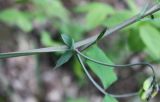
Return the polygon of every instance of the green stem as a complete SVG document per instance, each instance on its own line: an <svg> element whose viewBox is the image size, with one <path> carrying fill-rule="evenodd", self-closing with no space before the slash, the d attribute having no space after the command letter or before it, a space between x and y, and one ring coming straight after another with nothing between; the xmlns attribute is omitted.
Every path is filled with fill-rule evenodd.
<svg viewBox="0 0 160 102"><path fill-rule="evenodd" d="M92 83L99 91L105 95L107 94L113 97L117 98L121 98L134 96L138 95L138 92L133 93L129 93L120 95L111 94L106 92L105 91L93 78L87 70L82 60L82 59L78 53L76 54L79 61L84 71L89 79Z"/></svg>
<svg viewBox="0 0 160 102"><path fill-rule="evenodd" d="M104 63L100 61L98 61L87 56L83 54L79 51L76 49L75 51L80 55L86 59L96 63L99 64L106 66L113 67L122 68L134 66L140 65L144 65L149 66L150 70L151 69L153 73L153 77L155 77L155 73L154 68L151 64L144 62L132 64L118 65L114 65L106 63Z"/></svg>
<svg viewBox="0 0 160 102"><path fill-rule="evenodd" d="M44 48L36 49L24 51L17 52L1 53L0 54L0 59L5 58L15 57L22 56L32 55L44 53L53 52L67 51L69 49L65 46L64 45L56 47ZM135 16L129 19L110 29L105 31L105 33L103 37L104 39L104 37L114 33L115 32L116 32L134 23L135 23L141 19L143 19L143 18L152 14L160 10L160 5L158 4L155 5L151 8L147 10L144 14L139 17L139 14L138 14ZM96 36L93 36L84 40L80 41L76 43L75 42L75 47L76 49L83 46L87 45L86 48L87 47L94 42L95 42L96 38L97 40L98 35L94 35ZM85 47L83 48L84 50L85 48Z"/></svg>
<svg viewBox="0 0 160 102"><path fill-rule="evenodd" d="M95 83L95 81L87 70L79 54L77 54L77 57L83 69L87 76L93 84L98 90L104 94L106 94L105 90L99 85L98 85L96 81Z"/></svg>

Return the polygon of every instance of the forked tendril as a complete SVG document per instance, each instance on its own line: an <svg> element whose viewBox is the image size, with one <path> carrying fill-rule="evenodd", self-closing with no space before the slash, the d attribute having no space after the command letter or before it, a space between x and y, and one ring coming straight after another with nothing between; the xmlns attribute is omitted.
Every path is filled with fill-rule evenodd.
<svg viewBox="0 0 160 102"><path fill-rule="evenodd" d="M79 60L79 61L81 64L86 74L95 87L101 92L105 95L107 94L113 97L119 98L128 97L139 95L137 94L140 92L130 93L117 95L108 93L95 81L87 70L85 66L81 57L81 56L88 60L89 60L98 64L105 65L103 66L117 67L121 68L122 67L127 67L139 65L145 65L149 66L149 69L150 67L153 73L153 78L156 79L155 77L155 73L154 68L151 64L147 63L139 63L133 64L119 65L113 65L101 62L88 57L89 56L87 56L83 54L79 51L76 49L74 50L78 53L76 54ZM156 80L155 81L156 83Z"/></svg>

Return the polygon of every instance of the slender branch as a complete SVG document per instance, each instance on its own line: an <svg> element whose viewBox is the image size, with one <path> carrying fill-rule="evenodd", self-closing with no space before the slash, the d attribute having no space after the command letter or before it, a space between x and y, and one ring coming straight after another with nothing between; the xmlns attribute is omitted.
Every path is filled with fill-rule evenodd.
<svg viewBox="0 0 160 102"><path fill-rule="evenodd" d="M90 80L93 84L101 93L106 94L105 90L99 85L98 85L89 73L86 68L84 64L83 63L83 62L79 54L77 54L77 57L81 65L84 70L84 71Z"/></svg>
<svg viewBox="0 0 160 102"><path fill-rule="evenodd" d="M63 45L61 46L56 47L42 48L36 49L24 51L18 52L1 53L0 52L0 56L1 60L3 58L15 57L22 56L31 55L50 52L55 52L66 51L68 50L67 46ZM103 37L107 36L124 28L125 28L125 27L137 22L141 19L142 19L147 16L152 14L160 10L160 5L158 4L155 5L151 8L148 10L143 14L140 13L133 17L127 20L120 24L115 27L108 30L107 29ZM93 36L84 40L80 41L76 43L75 44L75 48L77 48L81 47L85 45L91 44L97 39L98 35L94 35L96 36ZM141 15L141 16L138 15L142 14Z"/></svg>
<svg viewBox="0 0 160 102"><path fill-rule="evenodd" d="M118 98L130 97L138 95L138 92L132 93L123 94L117 95L119 94L115 95L117 94L111 94L106 92L105 89L102 88L93 78L87 70L82 60L82 59L78 53L76 54L79 61L82 66L83 69L89 79L92 83L99 91L105 95L107 94L113 97Z"/></svg>
<svg viewBox="0 0 160 102"><path fill-rule="evenodd" d="M153 77L155 77L155 73L153 65L150 64L145 62L138 63L132 64L118 65L117 64L115 65L110 64L102 62L103 61L98 61L87 56L82 53L76 49L74 50L81 56L88 60L96 63L99 64L106 66L113 67L121 68L125 68L133 66L142 65L148 66L152 71L153 73Z"/></svg>

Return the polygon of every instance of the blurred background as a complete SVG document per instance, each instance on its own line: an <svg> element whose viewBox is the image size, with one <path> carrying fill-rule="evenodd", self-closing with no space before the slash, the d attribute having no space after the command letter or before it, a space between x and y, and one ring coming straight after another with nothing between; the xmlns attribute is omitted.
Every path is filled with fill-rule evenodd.
<svg viewBox="0 0 160 102"><path fill-rule="evenodd" d="M30 49L57 46L59 46L63 44L59 35L64 33L73 37L75 41L78 41L89 37L99 33L105 27L111 28L140 12L143 11L147 0L0 0L0 53L26 50ZM104 96L93 86L84 73L77 59L74 57L67 63L57 70L55 71L52 70L55 65L56 61L62 53L47 53L39 55L11 58L0 60L0 102L102 102ZM120 64L135 63L143 61L147 61L151 63L155 66L156 74L159 81L160 75L160 70L159 66L160 60L160 42L159 44L160 36L160 12L154 13L154 20L150 16L120 31L106 37L98 43L99 46L113 63ZM126 93L138 91L146 78L153 74L150 70L144 66L135 66L137 67L126 69L115 69L118 78L116 82L111 85L106 91L112 93ZM139 97L132 97L126 98L116 99L120 102L140 102ZM150 102L159 102L160 96L159 95ZM95 79L99 82L98 77L91 71ZM152 4L156 3L156 0L149 3Z"/></svg>

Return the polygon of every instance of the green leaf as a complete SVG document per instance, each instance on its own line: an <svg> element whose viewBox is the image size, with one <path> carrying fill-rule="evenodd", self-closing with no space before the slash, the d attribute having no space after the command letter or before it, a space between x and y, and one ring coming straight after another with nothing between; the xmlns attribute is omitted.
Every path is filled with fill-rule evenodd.
<svg viewBox="0 0 160 102"><path fill-rule="evenodd" d="M95 62L87 61L87 63L93 72L98 76L102 83L104 87L104 88L108 88L111 84L115 82L117 79L116 73L114 71L112 67L109 67L94 63ZM113 64L111 61L105 54L101 49L96 46L93 47L88 50L87 51L87 55L92 58L97 60L100 61L110 64Z"/></svg>
<svg viewBox="0 0 160 102"><path fill-rule="evenodd" d="M80 6L75 10L81 12L85 12L87 13L85 18L86 22L86 29L89 30L96 28L96 27L101 25L101 23L102 25L108 15L111 14L113 14L115 12L113 8L109 5L103 3L95 2L91 2L93 3L89 3L85 5L81 6Z"/></svg>
<svg viewBox="0 0 160 102"><path fill-rule="evenodd" d="M102 24L103 24L103 23L107 17L108 14L112 14L114 12L110 11L103 11L107 9L101 8L97 9L93 9L93 11L90 11L86 16L86 26L89 30L92 29L93 29Z"/></svg>
<svg viewBox="0 0 160 102"><path fill-rule="evenodd" d="M104 102L118 102L115 98L108 95L105 95L105 97L103 101Z"/></svg>
<svg viewBox="0 0 160 102"><path fill-rule="evenodd" d="M29 2L31 0L16 0L15 2L17 3L24 4Z"/></svg>
<svg viewBox="0 0 160 102"><path fill-rule="evenodd" d="M2 20L2 21L11 25L15 25L19 27L19 28L25 32L27 32L31 31L33 27L32 28L32 23L29 19L29 17L28 13L22 12L15 9L7 9L3 11L0 13L0 20Z"/></svg>
<svg viewBox="0 0 160 102"><path fill-rule="evenodd" d="M159 44L160 38L160 32L155 28L149 25L144 25L140 27L140 35L142 40L146 46L149 51L150 51L149 54L156 58L159 58L160 54L160 42Z"/></svg>
<svg viewBox="0 0 160 102"><path fill-rule="evenodd" d="M57 42L53 40L52 41L51 34L50 33L46 31L42 31L41 34L41 43L45 46L50 46L57 45L57 46L61 44Z"/></svg>
<svg viewBox="0 0 160 102"><path fill-rule="evenodd" d="M133 16L133 13L131 11L127 10L122 10L124 11L119 11L113 14L109 17L103 22L104 26L109 27L109 28L112 27L117 26L115 25L119 24Z"/></svg>
<svg viewBox="0 0 160 102"><path fill-rule="evenodd" d="M72 63L74 64L72 64L73 70L73 71L75 75L77 78L77 80L78 78L80 83L81 81L80 85L81 84L85 83L84 79L85 75L83 71L82 67L77 58L75 58Z"/></svg>
<svg viewBox="0 0 160 102"><path fill-rule="evenodd" d="M70 36L65 34L61 34L61 37L64 43L70 48L74 48L74 41Z"/></svg>
<svg viewBox="0 0 160 102"><path fill-rule="evenodd" d="M159 90L159 86L155 81L153 78L154 77L150 77L148 78L144 81L143 86L140 90L139 93L141 100L145 101L149 101L152 97L153 98L158 94Z"/></svg>
<svg viewBox="0 0 160 102"><path fill-rule="evenodd" d="M139 52L142 51L145 47L145 46L142 40L138 31L136 30L138 29L133 29L135 30L131 30L127 31L129 32L128 40L128 44L130 49L131 50L135 52Z"/></svg>
<svg viewBox="0 0 160 102"><path fill-rule="evenodd" d="M83 98L70 99L67 100L67 102L88 102L88 100L87 99L83 97Z"/></svg>
<svg viewBox="0 0 160 102"><path fill-rule="evenodd" d="M67 21L68 17L69 17L69 13L67 9L65 8L60 0L33 0L31 1L35 4L36 10L36 11L40 10L38 11L41 12L48 17L52 17L50 18L57 17L59 18L63 21Z"/></svg>
<svg viewBox="0 0 160 102"><path fill-rule="evenodd" d="M135 13L139 12L139 10L134 0L127 0L127 3L129 7L132 11L133 14L137 14Z"/></svg>
<svg viewBox="0 0 160 102"><path fill-rule="evenodd" d="M144 81L143 86L143 88L146 92L151 86L152 83L153 85L153 77L150 77Z"/></svg>
<svg viewBox="0 0 160 102"><path fill-rule="evenodd" d="M72 51L68 51L66 52L57 60L56 65L54 68L57 68L61 66L70 60L70 59L73 55L73 52Z"/></svg>
<svg viewBox="0 0 160 102"><path fill-rule="evenodd" d="M77 12L86 13L84 12L89 12L93 10L97 9L101 8L99 9L105 8L105 11L114 11L114 9L109 5L103 3L97 2L92 2L90 3L86 3L88 4L81 5L75 8L76 13ZM103 9L103 11L104 11L104 10Z"/></svg>
<svg viewBox="0 0 160 102"><path fill-rule="evenodd" d="M62 34L67 34L71 35L74 40L78 41L82 39L84 34L85 29L86 29L83 24L79 23L81 22L73 21L74 20L70 21L67 23L60 24L58 27L60 30Z"/></svg>
<svg viewBox="0 0 160 102"><path fill-rule="evenodd" d="M155 12L154 14L155 18L153 20L149 19L148 21L152 24L158 28L160 28L160 23L159 25L160 18L159 20L160 14L160 12ZM147 23L148 23L148 22L147 21Z"/></svg>
<svg viewBox="0 0 160 102"><path fill-rule="evenodd" d="M106 27L104 30L103 28L103 30L99 35L96 40L97 41L99 41L104 35L107 29Z"/></svg>

